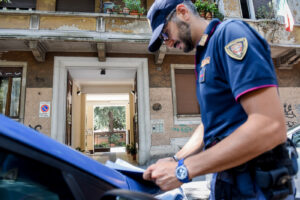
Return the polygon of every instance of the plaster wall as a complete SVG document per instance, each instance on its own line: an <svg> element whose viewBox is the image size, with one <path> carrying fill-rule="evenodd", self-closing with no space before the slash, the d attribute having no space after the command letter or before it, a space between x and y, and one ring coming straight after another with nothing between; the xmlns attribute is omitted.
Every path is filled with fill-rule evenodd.
<svg viewBox="0 0 300 200"><path fill-rule="evenodd" d="M126 18L128 19L120 18L107 18L105 19L106 29L107 32L126 33L136 34L147 33L151 33L151 30L148 23L147 24L147 20L144 16L143 18Z"/></svg>
<svg viewBox="0 0 300 200"><path fill-rule="evenodd" d="M129 102L126 106L126 131L129 130L130 130L130 106Z"/></svg>
<svg viewBox="0 0 300 200"><path fill-rule="evenodd" d="M300 74L300 63L294 65L292 69L276 69L277 78L278 78L279 87L300 87L300 78L299 80Z"/></svg>
<svg viewBox="0 0 300 200"><path fill-rule="evenodd" d="M223 0L224 12L224 16L228 17L229 18L242 18L242 15L240 1L238 0Z"/></svg>
<svg viewBox="0 0 300 200"><path fill-rule="evenodd" d="M296 24L300 24L300 1L298 0L289 0L287 1L291 10L291 12L294 18L294 20Z"/></svg>
<svg viewBox="0 0 300 200"><path fill-rule="evenodd" d="M135 111L135 102L134 98L135 98L133 94L129 93L129 97L130 113L130 129L129 140L128 142L130 143L133 141L130 138L134 138L134 127L133 127Z"/></svg>
<svg viewBox="0 0 300 200"><path fill-rule="evenodd" d="M79 30L92 31L96 31L96 18L94 17L85 17L67 16L41 16L40 19L40 29L49 30Z"/></svg>
<svg viewBox="0 0 300 200"><path fill-rule="evenodd" d="M286 128L288 129L293 127L300 123L300 87L281 87L280 89L279 87L280 96L282 103L286 121Z"/></svg>
<svg viewBox="0 0 300 200"><path fill-rule="evenodd" d="M88 102L86 102L86 149L89 150L94 150L94 142L93 125L93 118L94 114L93 109L93 104L91 104Z"/></svg>
<svg viewBox="0 0 300 200"><path fill-rule="evenodd" d="M300 45L300 25L294 26L293 32L289 32L285 30L284 24L280 24L276 23L273 21L265 21L261 20L259 21L255 21L247 20L247 23L256 30L269 42L273 44L290 45Z"/></svg>
<svg viewBox="0 0 300 200"><path fill-rule="evenodd" d="M151 116L151 120L163 120L164 126L164 132L162 133L152 133L152 146L163 145L170 145L171 143L171 139L174 138L186 137L190 137L194 130L198 125L174 125L173 115L172 94L171 88L150 88L150 104L151 108L150 112ZM162 109L158 111L153 110L152 107L154 103L158 103L161 104Z"/></svg>
<svg viewBox="0 0 300 200"><path fill-rule="evenodd" d="M36 3L36 10L45 11L55 11L56 7L56 0L37 0Z"/></svg>
<svg viewBox="0 0 300 200"><path fill-rule="evenodd" d="M80 120L81 126L80 125L81 129L81 134L82 132L80 139L80 148L83 150L85 150L85 141L86 137L85 139L86 127L86 94L81 94L81 122Z"/></svg>
<svg viewBox="0 0 300 200"><path fill-rule="evenodd" d="M14 15L0 14L0 28L13 29L29 29L30 23L30 16L28 15Z"/></svg>
<svg viewBox="0 0 300 200"><path fill-rule="evenodd" d="M26 91L25 112L24 120L24 124L27 126L35 127L40 124L42 128L37 128L38 131L45 134L49 136L51 135L51 116L52 88L27 88ZM41 102L50 102L50 116L49 118L45 118L39 117L40 103Z"/></svg>
<svg viewBox="0 0 300 200"><path fill-rule="evenodd" d="M84 136L84 132L81 132L82 129L81 128L82 123L81 122L81 115L82 117L81 108L82 104L81 103L81 96L79 96L77 95L78 87L76 84L73 84L72 93L72 147L74 148L81 147L81 137L82 133Z"/></svg>

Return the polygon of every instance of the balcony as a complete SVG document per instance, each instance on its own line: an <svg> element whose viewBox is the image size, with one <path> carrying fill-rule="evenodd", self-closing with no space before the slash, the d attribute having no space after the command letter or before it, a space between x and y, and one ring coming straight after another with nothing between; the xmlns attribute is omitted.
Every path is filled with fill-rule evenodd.
<svg viewBox="0 0 300 200"><path fill-rule="evenodd" d="M147 45L151 35L151 30L145 16L135 16L119 14L91 13L56 12L42 11L20 11L0 10L0 51L29 51L34 48L41 51L54 52L68 51L69 52L96 52L98 47L104 45L107 52L118 53L147 53Z"/></svg>

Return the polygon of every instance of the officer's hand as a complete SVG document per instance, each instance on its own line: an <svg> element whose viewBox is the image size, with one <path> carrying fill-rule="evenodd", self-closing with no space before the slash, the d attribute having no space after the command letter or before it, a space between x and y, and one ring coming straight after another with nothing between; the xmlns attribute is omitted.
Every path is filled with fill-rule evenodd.
<svg viewBox="0 0 300 200"><path fill-rule="evenodd" d="M145 172L144 171L143 177L145 180L154 181L155 181L152 177L152 171L155 165L154 163L153 165L149 166ZM156 163L156 164L158 163L171 162L175 162L173 158L171 157L167 157L165 158L159 159Z"/></svg>
<svg viewBox="0 0 300 200"><path fill-rule="evenodd" d="M150 181L154 181L152 178L152 172L155 165L154 163L153 165L149 166L143 174L143 179Z"/></svg>
<svg viewBox="0 0 300 200"><path fill-rule="evenodd" d="M162 190L169 190L177 188L182 184L177 178L175 174L177 164L178 163L173 161L169 162L163 161L165 162L161 162L154 164L156 165L151 166L151 178L161 189Z"/></svg>
<svg viewBox="0 0 300 200"><path fill-rule="evenodd" d="M169 162L174 161L175 163L175 160L171 157L167 157L165 158L160 159L155 163L165 162Z"/></svg>

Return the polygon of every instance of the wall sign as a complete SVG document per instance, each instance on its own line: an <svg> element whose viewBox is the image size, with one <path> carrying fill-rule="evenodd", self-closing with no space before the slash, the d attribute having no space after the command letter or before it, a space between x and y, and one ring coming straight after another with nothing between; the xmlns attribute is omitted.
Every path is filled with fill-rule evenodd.
<svg viewBox="0 0 300 200"><path fill-rule="evenodd" d="M42 118L49 118L50 116L50 102L40 102L39 111L39 117Z"/></svg>

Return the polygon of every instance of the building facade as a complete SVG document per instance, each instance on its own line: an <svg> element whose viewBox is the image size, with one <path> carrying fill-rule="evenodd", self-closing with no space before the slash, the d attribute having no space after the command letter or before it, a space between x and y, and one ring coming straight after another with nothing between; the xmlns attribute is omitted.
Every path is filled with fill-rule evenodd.
<svg viewBox="0 0 300 200"><path fill-rule="evenodd" d="M109 7L113 4L124 8L122 1L99 1L91 0L87 1L37 0L12 0L11 4L1 2L0 7L0 112L53 138L72 147L90 150L94 146L86 147L92 142L89 121L86 116L88 105L87 95L103 94L108 95L125 94L129 96L127 102L128 124L127 128L128 138L127 142L135 144L138 149L138 162L143 165L153 159L172 154L179 150L191 135L201 120L201 112L197 103L195 92L194 59L193 52L185 54L177 50L167 48L163 45L158 52L152 54L147 51L148 42L151 36L151 30L145 16L116 13ZM229 18L238 18L244 20L262 34L269 42L279 82L279 89L287 121L287 127L293 127L300 122L300 12L300 0L288 0L295 22L293 32L286 32L282 19L257 19L257 1L221 0L217 1L219 9L225 16L225 20ZM154 0L143 0L141 5L149 10ZM259 1L268 4L272 1Z"/></svg>

